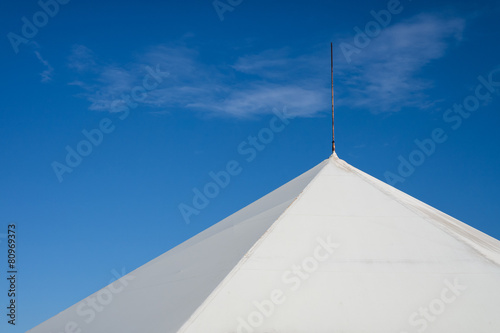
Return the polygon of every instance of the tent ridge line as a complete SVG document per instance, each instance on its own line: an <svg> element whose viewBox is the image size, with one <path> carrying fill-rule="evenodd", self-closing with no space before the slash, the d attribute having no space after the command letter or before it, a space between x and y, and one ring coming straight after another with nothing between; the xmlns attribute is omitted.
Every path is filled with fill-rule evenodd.
<svg viewBox="0 0 500 333"><path fill-rule="evenodd" d="M187 331L194 322L202 313L207 306L212 302L227 283L229 283L235 274L239 272L242 265L248 261L255 251L269 236L286 214L289 209L299 200L307 190L316 180L328 164L330 160L326 159L321 163L324 164L315 176L310 180L306 186L297 196L293 201L280 215L245 254L242 257L230 271L226 276L213 290L186 321L176 333L182 333Z"/></svg>
<svg viewBox="0 0 500 333"><path fill-rule="evenodd" d="M417 216L422 218L435 228L440 230L454 239L465 245L486 260L498 266L500 263L499 258L495 259L491 257L477 248L462 235L452 228L459 228L473 238L476 242L484 244L484 241L460 225L456 225L447 220L451 219L467 226L470 227L464 223L450 216L403 192L375 178L339 159L335 163L345 164L349 168L351 172L358 176L362 180L373 187L378 191L396 202L404 208L410 211ZM445 225L438 223L429 217L428 213L421 210L414 203L415 199L426 211L445 215L440 217ZM487 247L493 252L499 254L500 242L498 249L488 242ZM490 236L481 232L483 234L495 240Z"/></svg>

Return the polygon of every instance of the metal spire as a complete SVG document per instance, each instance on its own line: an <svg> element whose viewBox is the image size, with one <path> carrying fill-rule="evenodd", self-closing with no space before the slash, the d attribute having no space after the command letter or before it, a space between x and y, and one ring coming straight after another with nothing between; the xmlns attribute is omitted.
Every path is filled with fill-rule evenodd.
<svg viewBox="0 0 500 333"><path fill-rule="evenodd" d="M334 125L334 91L333 72L333 43L331 43L331 87L332 107L332 153L336 152L335 151L335 144Z"/></svg>

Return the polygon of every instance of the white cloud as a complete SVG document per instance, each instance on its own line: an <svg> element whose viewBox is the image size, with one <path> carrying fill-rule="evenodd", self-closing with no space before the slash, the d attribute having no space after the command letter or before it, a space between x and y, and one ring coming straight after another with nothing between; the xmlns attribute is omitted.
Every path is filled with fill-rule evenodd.
<svg viewBox="0 0 500 333"><path fill-rule="evenodd" d="M299 116L310 116L328 107L328 92L322 93L313 80L301 80L290 83L277 82L287 78L287 68L276 68L277 64L282 65L290 61L288 57L272 60L270 64L260 68L247 66L243 69L243 64L252 62L245 57L239 59L235 65L222 68L202 64L196 51L183 47L173 48L158 46L141 56L137 62L123 67L109 65L99 66L95 60L92 64L99 67L91 83L84 83L80 80L76 80L70 84L81 86L87 91L83 94L90 102L90 110L111 111L113 102L122 99L123 94L129 94L134 87L140 86L147 66L154 67L159 66L162 72L169 72L168 76L157 89L151 90L141 104L153 108L155 112L178 108L185 108L204 113L240 117L249 117L260 114L271 113L273 108L279 108L286 106L290 113ZM77 56L81 48L74 48L72 67L78 70L82 68ZM296 63L295 70L307 65L303 59L291 59ZM270 51L266 54L254 55L253 58L262 60L274 53Z"/></svg>
<svg viewBox="0 0 500 333"><path fill-rule="evenodd" d="M246 117L258 114L270 113L274 106L287 106L288 113L293 116L304 117L311 116L317 113L329 105L327 92L323 91L309 90L299 86L289 85L284 86L266 83L262 83L254 86L243 88L230 93L227 98L199 102L188 104L187 107L210 110L216 112L233 115L239 117Z"/></svg>
<svg viewBox="0 0 500 333"><path fill-rule="evenodd" d="M43 70L40 74L42 83L46 83L52 80L53 71L54 71L53 67L44 59L38 51L34 51L35 54L38 60L45 66L45 70Z"/></svg>
<svg viewBox="0 0 500 333"><path fill-rule="evenodd" d="M242 56L231 64L220 65L204 64L196 50L183 47L156 46L138 57L136 61L122 66L103 64L96 60L92 52L84 46L76 46L70 59L70 66L78 72L94 75L91 82L79 78L72 83L85 89L84 96L90 101L92 110L110 111L113 101L121 99L124 94L129 94L134 87L141 85L146 66L157 67L169 74L158 88L148 92L147 97L140 103L156 113L162 113L178 109L186 109L208 114L231 116L243 118L272 112L273 108L286 107L294 116L310 117L329 110L330 101L329 82L329 51L293 55L289 49L267 50L261 53ZM432 61L443 57L451 44L459 42L466 22L461 18L443 18L433 15L420 15L387 28L350 64L336 61L336 91L340 92L338 102L349 107L369 109L373 112L395 112L404 107L427 108L430 104L425 95L425 91L432 87L432 81L419 76L423 68Z"/></svg>
<svg viewBox="0 0 500 333"><path fill-rule="evenodd" d="M68 66L73 69L79 72L91 71L95 69L96 67L95 55L93 53L90 49L83 45L74 45L70 56Z"/></svg>
<svg viewBox="0 0 500 333"><path fill-rule="evenodd" d="M373 112L393 112L398 111L403 107L427 108L430 104L426 97L425 91L433 86L432 80L419 77L422 69L432 61L443 57L450 45L460 43L465 25L465 20L458 18L443 18L435 15L423 14L387 28L364 49L361 49L359 54L353 57L353 62L349 65L341 61L338 66L340 74L339 81L344 97L341 102L350 106L370 109Z"/></svg>

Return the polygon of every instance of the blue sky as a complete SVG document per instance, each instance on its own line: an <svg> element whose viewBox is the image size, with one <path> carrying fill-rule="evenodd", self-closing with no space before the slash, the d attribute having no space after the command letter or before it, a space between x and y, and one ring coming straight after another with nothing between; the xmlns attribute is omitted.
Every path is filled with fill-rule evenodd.
<svg viewBox="0 0 500 333"><path fill-rule="evenodd" d="M16 327L8 326L2 309L1 332L24 332L108 284L119 273L131 271L318 164L330 156L330 40L335 44L336 138L338 156L358 168L496 238L500 238L499 178L500 108L500 3L496 1L359 1L355 3L326 1L220 1L218 13L211 1L84 1L39 2L30 1L0 3L2 95L0 131L1 185L0 258L8 257L5 238L8 224L17 224L18 254L18 315ZM229 161L237 161L240 170L203 209L185 219L178 208L181 203L192 206L193 189L203 189L213 174L225 170ZM0 277L6 273L5 259L0 260ZM276 113L288 117L278 125ZM261 140L252 148L251 137ZM9 301L2 290L1 303ZM9 287L2 278L1 290Z"/></svg>

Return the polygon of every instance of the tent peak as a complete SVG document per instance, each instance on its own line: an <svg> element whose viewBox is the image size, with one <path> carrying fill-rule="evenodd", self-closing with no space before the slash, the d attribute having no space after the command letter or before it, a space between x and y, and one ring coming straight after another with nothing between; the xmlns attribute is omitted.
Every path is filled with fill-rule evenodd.
<svg viewBox="0 0 500 333"><path fill-rule="evenodd" d="M339 160L339 158L335 151L333 151L329 159L332 160Z"/></svg>

